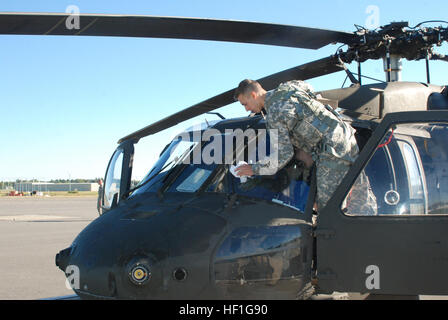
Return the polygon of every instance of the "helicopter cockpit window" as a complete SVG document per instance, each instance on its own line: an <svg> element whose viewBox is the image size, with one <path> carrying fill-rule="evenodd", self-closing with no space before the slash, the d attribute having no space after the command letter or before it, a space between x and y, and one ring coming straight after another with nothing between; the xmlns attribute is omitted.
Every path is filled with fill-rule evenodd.
<svg viewBox="0 0 448 320"><path fill-rule="evenodd" d="M124 152L122 149L118 149L113 156L111 160L105 181L104 194L104 207L109 209L112 205L113 199L115 194L119 194L120 190L121 176L122 170L123 156ZM117 201L119 201L119 197L117 195Z"/></svg>
<svg viewBox="0 0 448 320"><path fill-rule="evenodd" d="M198 143L177 137L163 151L160 155L159 159L148 173L140 182L136 187L143 186L135 190L133 194L134 195L144 192L153 191L155 192L163 184L163 179L170 170L181 163L184 159L188 157L192 150Z"/></svg>
<svg viewBox="0 0 448 320"><path fill-rule="evenodd" d="M199 191L218 193L236 193L246 196L271 201L304 212L309 188L308 175L304 173L304 167L296 160L291 161L287 166L274 175L257 176L249 179L245 183L241 183L240 179L233 176L228 170L230 166L242 160L248 163L255 162L266 157L270 156L270 140L265 128L253 130L253 133L241 140L237 136L240 129L221 132L217 130L204 131L201 133L203 144L190 141L197 133L193 133L174 140L168 145L152 169L140 183L141 187L134 190L133 195L145 192L156 192L169 180L166 192L180 192L191 193ZM171 174L175 168L181 168L171 176L168 180L166 176Z"/></svg>
<svg viewBox="0 0 448 320"><path fill-rule="evenodd" d="M188 157L184 157L184 161L185 167L167 190L169 192L185 192L190 193L197 192L204 184L212 174L217 166L221 164L223 160L222 156L225 149L223 136L218 130L206 130L201 133L201 139L205 141L203 144L195 143ZM209 185L206 191L211 192L220 192L216 190L212 191ZM194 133L192 139L196 134Z"/></svg>
<svg viewBox="0 0 448 320"><path fill-rule="evenodd" d="M239 178L230 175L236 193L246 196L262 199L290 207L299 211L304 212L309 189L309 171L302 162L294 158L283 168L273 175L263 175L250 177L244 182ZM249 163L261 160L271 155L270 140L270 136L266 130L259 130L257 147L252 149L252 153L247 151L247 156L244 160Z"/></svg>
<svg viewBox="0 0 448 320"><path fill-rule="evenodd" d="M210 175L212 172L212 170L208 170L203 168L195 168L193 172L184 180L176 187L176 190L180 192L194 192L198 190L199 188L205 181Z"/></svg>
<svg viewBox="0 0 448 320"><path fill-rule="evenodd" d="M448 125L439 123L414 123L410 124L399 124L389 130L384 140L378 147L365 168L361 173L342 204L342 211L348 215L390 215L394 216L448 214L448 153L446 147L448 140Z"/></svg>

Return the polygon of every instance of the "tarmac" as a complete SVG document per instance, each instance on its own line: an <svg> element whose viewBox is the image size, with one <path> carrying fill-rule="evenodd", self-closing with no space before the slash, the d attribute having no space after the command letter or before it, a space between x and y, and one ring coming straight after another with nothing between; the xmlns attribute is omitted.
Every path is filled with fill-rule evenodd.
<svg viewBox="0 0 448 320"><path fill-rule="evenodd" d="M92 221L99 216L96 210L96 197L34 197L0 197L0 300L27 300L42 299L70 295L74 294L73 290L65 288L65 275L55 264L55 255L61 250L69 246L78 234Z"/></svg>

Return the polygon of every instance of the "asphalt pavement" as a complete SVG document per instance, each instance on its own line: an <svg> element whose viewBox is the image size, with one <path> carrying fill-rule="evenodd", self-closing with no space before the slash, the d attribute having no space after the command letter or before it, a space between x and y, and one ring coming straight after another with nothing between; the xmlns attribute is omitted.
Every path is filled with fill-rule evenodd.
<svg viewBox="0 0 448 320"><path fill-rule="evenodd" d="M73 290L66 289L64 273L55 264L55 256L60 250L69 246L80 231L98 216L96 209L96 197L90 196L88 197L0 197L0 300L18 300L41 299L59 296L65 296L73 294Z"/></svg>

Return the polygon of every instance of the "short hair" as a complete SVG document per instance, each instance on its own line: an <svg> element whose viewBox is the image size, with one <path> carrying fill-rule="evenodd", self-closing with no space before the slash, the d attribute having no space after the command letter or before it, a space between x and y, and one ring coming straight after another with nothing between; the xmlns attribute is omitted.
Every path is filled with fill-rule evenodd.
<svg viewBox="0 0 448 320"><path fill-rule="evenodd" d="M249 79L244 79L246 80L241 81L235 91L234 96L234 100L237 101L238 101L238 97L242 94L246 94L251 91L258 91L261 87L261 86L257 81Z"/></svg>

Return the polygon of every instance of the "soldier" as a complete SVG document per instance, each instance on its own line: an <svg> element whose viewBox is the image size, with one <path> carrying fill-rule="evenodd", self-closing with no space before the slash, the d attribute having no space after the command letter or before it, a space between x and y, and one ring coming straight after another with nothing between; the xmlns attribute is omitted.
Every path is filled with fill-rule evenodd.
<svg viewBox="0 0 448 320"><path fill-rule="evenodd" d="M103 181L104 180L100 179L98 181L99 186L98 190L97 205L97 210L100 216L102 213L102 201L103 185Z"/></svg>
<svg viewBox="0 0 448 320"><path fill-rule="evenodd" d="M372 191L369 179L364 170L362 170L360 174L350 190L342 205L343 210L346 214L351 215L378 215L378 210L376 197L373 191Z"/></svg>
<svg viewBox="0 0 448 320"><path fill-rule="evenodd" d="M257 81L246 79L241 82L235 92L234 96L247 110L258 114L264 109L266 113L267 130L276 130L278 135L278 161L274 173L283 168L294 157L294 147L301 150L306 154L310 154L316 165L317 193L316 209L323 208L358 155L358 147L354 136L355 130L349 125L343 122L339 114L330 107L319 102L311 86L303 81L290 81L279 85L277 89L267 92ZM264 168L267 164L260 161L254 164L239 166L236 170L237 175L242 176L259 175L265 173Z"/></svg>

